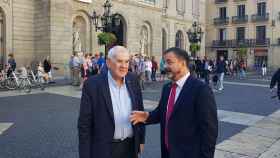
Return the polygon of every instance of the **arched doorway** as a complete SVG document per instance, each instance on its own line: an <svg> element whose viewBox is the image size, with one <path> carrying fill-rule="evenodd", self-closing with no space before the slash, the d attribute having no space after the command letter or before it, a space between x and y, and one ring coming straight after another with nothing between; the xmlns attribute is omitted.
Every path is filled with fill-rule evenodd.
<svg viewBox="0 0 280 158"><path fill-rule="evenodd" d="M120 18L120 23L117 27L114 23L113 26L110 32L114 34L115 34L116 38L117 38L117 42L113 45L117 45L126 46L126 35L127 27L126 22L123 16L119 14L117 14L118 18Z"/></svg>
<svg viewBox="0 0 280 158"><path fill-rule="evenodd" d="M87 33L87 27L86 20L81 16L77 16L74 18L73 25L73 52L77 52L78 53L83 52L84 54L87 50L87 37L86 39Z"/></svg>
<svg viewBox="0 0 280 158"><path fill-rule="evenodd" d="M167 48L167 34L164 28L162 30L162 52L164 52Z"/></svg>
<svg viewBox="0 0 280 158"><path fill-rule="evenodd" d="M175 42L175 46L179 48L184 49L184 36L182 31L178 31L176 34Z"/></svg>
<svg viewBox="0 0 280 158"><path fill-rule="evenodd" d="M6 42L5 33L5 15L2 9L0 7L0 69L3 69L5 64L6 59L5 40Z"/></svg>

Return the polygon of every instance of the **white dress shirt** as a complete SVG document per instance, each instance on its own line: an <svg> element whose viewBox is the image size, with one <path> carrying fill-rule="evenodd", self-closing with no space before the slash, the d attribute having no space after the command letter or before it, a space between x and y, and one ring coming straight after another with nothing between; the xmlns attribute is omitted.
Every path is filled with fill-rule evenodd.
<svg viewBox="0 0 280 158"><path fill-rule="evenodd" d="M188 73L181 78L177 81L176 82L177 85L175 99L175 104L177 100L184 85L186 81L190 75L189 71Z"/></svg>
<svg viewBox="0 0 280 158"><path fill-rule="evenodd" d="M110 71L108 71L108 76L109 86L111 97L113 109L115 125L114 139L119 139L123 140L129 137L130 139L133 135L133 131L132 126L130 120L130 115L132 111L132 104L130 96L127 88L125 83L125 79L124 78L124 83L120 86L118 86L116 82L112 77Z"/></svg>

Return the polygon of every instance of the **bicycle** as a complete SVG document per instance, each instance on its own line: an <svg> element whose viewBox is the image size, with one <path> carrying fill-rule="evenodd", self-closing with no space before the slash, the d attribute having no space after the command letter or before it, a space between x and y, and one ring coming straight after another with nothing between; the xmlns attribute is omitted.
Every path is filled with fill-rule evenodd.
<svg viewBox="0 0 280 158"><path fill-rule="evenodd" d="M29 75L29 79L31 83L32 86L37 88L41 88L39 89L44 90L46 86L46 82L43 76L40 76L38 72L36 74L31 70L30 69Z"/></svg>
<svg viewBox="0 0 280 158"><path fill-rule="evenodd" d="M16 90L14 89L20 90L24 90L24 92L29 93L31 92L31 83L29 79L28 78L26 71L27 70L23 67L20 71L20 73L12 72L11 73L9 77L7 74L6 84L6 88L10 90Z"/></svg>

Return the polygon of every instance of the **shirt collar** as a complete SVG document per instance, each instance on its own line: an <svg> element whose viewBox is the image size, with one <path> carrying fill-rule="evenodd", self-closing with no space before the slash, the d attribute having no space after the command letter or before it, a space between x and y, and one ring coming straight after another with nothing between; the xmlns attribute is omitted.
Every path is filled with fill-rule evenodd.
<svg viewBox="0 0 280 158"><path fill-rule="evenodd" d="M177 81L176 82L177 86L180 88L182 88L184 85L186 81L190 75L190 72L187 73Z"/></svg>
<svg viewBox="0 0 280 158"><path fill-rule="evenodd" d="M108 72L108 77L109 83L112 83L114 85L112 86L119 87L116 82L114 78L112 76L110 70ZM126 81L124 76L123 84L120 86L124 86Z"/></svg>

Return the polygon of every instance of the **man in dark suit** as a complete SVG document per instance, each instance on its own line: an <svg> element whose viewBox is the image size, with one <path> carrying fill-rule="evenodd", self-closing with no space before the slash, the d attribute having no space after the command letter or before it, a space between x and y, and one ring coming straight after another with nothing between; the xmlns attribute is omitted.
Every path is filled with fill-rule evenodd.
<svg viewBox="0 0 280 158"><path fill-rule="evenodd" d="M173 81L164 85L158 107L153 112L134 111L131 117L131 121L135 124L142 122L149 124L153 124L160 123L161 129L161 144L162 158L213 158L215 149L216 141L218 133L218 126L216 102L212 92L208 86L190 75L189 69L187 67L189 60L189 58L186 51L178 48L171 48L164 52L164 57L167 69L168 77Z"/></svg>
<svg viewBox="0 0 280 158"><path fill-rule="evenodd" d="M120 46L116 46L109 51L107 60L108 72L100 74L88 79L85 83L83 88L80 109L80 113L78 121L79 143L79 152L80 158L137 158L139 152L143 150L145 131L144 126L140 124L136 125L132 125L129 118L132 111L136 110L143 111L143 101L140 86L137 80L137 77L132 74L128 73L129 58L129 54L126 48Z"/></svg>
<svg viewBox="0 0 280 158"><path fill-rule="evenodd" d="M273 91L273 89L276 85L277 83L277 90L278 88L277 93L278 98L280 101L280 67L273 75L271 80L270 87L271 91Z"/></svg>

